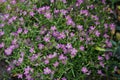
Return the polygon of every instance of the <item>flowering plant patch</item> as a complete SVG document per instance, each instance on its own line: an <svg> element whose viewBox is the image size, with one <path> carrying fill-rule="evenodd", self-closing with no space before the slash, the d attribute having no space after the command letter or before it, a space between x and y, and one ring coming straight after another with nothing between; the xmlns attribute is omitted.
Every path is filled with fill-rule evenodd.
<svg viewBox="0 0 120 80"><path fill-rule="evenodd" d="M3 14L0 19L0 53L1 59L5 59L8 65L7 70L10 76L15 76L19 78L19 79L34 80L79 80L84 79L89 75L93 78L101 78L101 76L109 76L116 71L117 66L112 64L118 62L112 57L113 53L109 51L105 52L104 51L99 51L98 48L102 48L104 49L108 48L112 48L112 45L110 41L110 30L115 29L115 24L111 22L111 18L108 14L113 13L112 9L109 13L107 10L108 6L104 4L106 4L104 0L97 1L77 0L20 0L3 0L0 5L2 5L2 12Z"/></svg>

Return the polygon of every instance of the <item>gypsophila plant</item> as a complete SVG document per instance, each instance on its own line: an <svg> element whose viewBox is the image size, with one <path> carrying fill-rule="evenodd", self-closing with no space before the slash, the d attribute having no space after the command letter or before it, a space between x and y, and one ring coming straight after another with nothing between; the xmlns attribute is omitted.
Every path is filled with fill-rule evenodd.
<svg viewBox="0 0 120 80"><path fill-rule="evenodd" d="M115 63L119 63L112 57L112 52L110 51L105 52L96 50L96 47L104 48L111 48L112 46L110 39L110 30L115 29L115 24L111 21L111 17L109 16L113 11L108 12L106 4L104 0L100 0L96 1L92 0L1 0L0 1L3 10L1 11L3 15L0 18L0 60L4 59L7 63L7 71L10 75L19 79L26 80L83 80L89 76L92 78L96 78L107 77L113 74L119 66L113 65L111 64Z"/></svg>

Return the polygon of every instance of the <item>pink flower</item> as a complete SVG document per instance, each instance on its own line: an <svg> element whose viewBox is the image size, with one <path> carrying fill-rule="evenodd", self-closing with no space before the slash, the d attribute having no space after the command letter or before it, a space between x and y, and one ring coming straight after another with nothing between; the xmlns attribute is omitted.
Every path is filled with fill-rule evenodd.
<svg viewBox="0 0 120 80"><path fill-rule="evenodd" d="M19 1L24 2L26 0L21 0Z"/></svg>
<svg viewBox="0 0 120 80"><path fill-rule="evenodd" d="M18 61L20 63L24 62L23 61L23 58L19 58Z"/></svg>
<svg viewBox="0 0 120 80"><path fill-rule="evenodd" d="M77 0L76 6L80 6L83 2L85 0Z"/></svg>
<svg viewBox="0 0 120 80"><path fill-rule="evenodd" d="M53 65L55 67L57 67L59 64L60 63L56 61Z"/></svg>
<svg viewBox="0 0 120 80"><path fill-rule="evenodd" d="M102 3L105 4L106 4L106 0L102 0Z"/></svg>
<svg viewBox="0 0 120 80"><path fill-rule="evenodd" d="M111 59L110 58L109 54L105 54L105 59L107 60Z"/></svg>
<svg viewBox="0 0 120 80"><path fill-rule="evenodd" d="M94 30L96 28L94 26L90 26L90 30Z"/></svg>
<svg viewBox="0 0 120 80"><path fill-rule="evenodd" d="M106 33L103 35L105 38L109 38L109 34L108 36Z"/></svg>
<svg viewBox="0 0 120 80"><path fill-rule="evenodd" d="M62 0L63 3L67 3L66 0Z"/></svg>
<svg viewBox="0 0 120 80"><path fill-rule="evenodd" d="M95 30L95 34L98 38L100 36L100 32L97 30L96 32Z"/></svg>
<svg viewBox="0 0 120 80"><path fill-rule="evenodd" d="M70 49L71 47L72 49L72 44L71 43L67 43L66 48Z"/></svg>
<svg viewBox="0 0 120 80"><path fill-rule="evenodd" d="M25 28L23 33L26 34L28 33L28 30L26 29Z"/></svg>
<svg viewBox="0 0 120 80"><path fill-rule="evenodd" d="M77 25L78 30L83 30L83 26L81 25Z"/></svg>
<svg viewBox="0 0 120 80"><path fill-rule="evenodd" d="M7 9L10 10L11 10L11 6L9 5L7 5Z"/></svg>
<svg viewBox="0 0 120 80"><path fill-rule="evenodd" d="M25 11L22 12L24 16L25 15L28 13Z"/></svg>
<svg viewBox="0 0 120 80"><path fill-rule="evenodd" d="M23 77L23 75L22 74L17 74L18 78L18 79L22 79Z"/></svg>
<svg viewBox="0 0 120 80"><path fill-rule="evenodd" d="M16 4L16 0L11 0L11 4L14 4L12 5Z"/></svg>
<svg viewBox="0 0 120 80"><path fill-rule="evenodd" d="M114 68L114 72L115 72L119 69L118 68L116 65Z"/></svg>
<svg viewBox="0 0 120 80"><path fill-rule="evenodd" d="M71 20L73 19L69 19L68 21L67 19L67 25L69 25L74 26L76 24Z"/></svg>
<svg viewBox="0 0 120 80"><path fill-rule="evenodd" d="M50 13L45 13L45 15L44 15L47 19L51 19L52 17Z"/></svg>
<svg viewBox="0 0 120 80"><path fill-rule="evenodd" d="M44 62L45 64L49 64L49 60L47 58Z"/></svg>
<svg viewBox="0 0 120 80"><path fill-rule="evenodd" d="M55 0L50 0L51 3L55 2L53 1Z"/></svg>
<svg viewBox="0 0 120 80"><path fill-rule="evenodd" d="M108 24L106 22L104 25L105 29L109 28L108 27Z"/></svg>
<svg viewBox="0 0 120 80"><path fill-rule="evenodd" d="M5 54L7 55L11 55L13 50L11 48L7 48L6 50L5 48Z"/></svg>
<svg viewBox="0 0 120 80"><path fill-rule="evenodd" d="M98 70L97 73L103 76L104 76L104 75L101 70Z"/></svg>
<svg viewBox="0 0 120 80"><path fill-rule="evenodd" d="M80 41L83 41L85 39L82 37L80 37Z"/></svg>
<svg viewBox="0 0 120 80"><path fill-rule="evenodd" d="M105 42L108 48L109 46L109 48L112 47L112 43L107 39Z"/></svg>
<svg viewBox="0 0 120 80"><path fill-rule="evenodd" d="M23 52L21 52L20 56L21 54L21 57L24 57L25 53Z"/></svg>
<svg viewBox="0 0 120 80"><path fill-rule="evenodd" d="M52 72L51 69L50 70L47 66L45 69L44 67L44 74L50 74Z"/></svg>
<svg viewBox="0 0 120 80"><path fill-rule="evenodd" d="M0 43L0 48L2 48L6 45L3 43L4 42Z"/></svg>
<svg viewBox="0 0 120 80"><path fill-rule="evenodd" d="M44 37L44 41L46 42L49 42L50 40L50 38L48 37Z"/></svg>
<svg viewBox="0 0 120 80"><path fill-rule="evenodd" d="M22 16L21 18L18 19L22 22L24 21L23 17Z"/></svg>
<svg viewBox="0 0 120 80"><path fill-rule="evenodd" d="M85 67L82 67L81 71L84 73L87 73L88 71L89 70Z"/></svg>
<svg viewBox="0 0 120 80"><path fill-rule="evenodd" d="M71 56L74 57L78 51L74 48L72 49L71 50Z"/></svg>
<svg viewBox="0 0 120 80"><path fill-rule="evenodd" d="M30 71L33 72L33 69L29 67L31 66L28 66L23 70L25 71L24 74L27 75L28 75Z"/></svg>
<svg viewBox="0 0 120 80"><path fill-rule="evenodd" d="M0 28L2 28L6 25L3 23L1 25L0 23Z"/></svg>
<svg viewBox="0 0 120 80"><path fill-rule="evenodd" d="M62 79L63 80L67 80L64 76Z"/></svg>
<svg viewBox="0 0 120 80"><path fill-rule="evenodd" d="M30 14L30 16L34 16L34 12L32 11L28 14Z"/></svg>
<svg viewBox="0 0 120 80"><path fill-rule="evenodd" d="M103 60L103 57L102 56L98 56L98 60Z"/></svg>
<svg viewBox="0 0 120 80"><path fill-rule="evenodd" d="M99 61L100 67L101 65L104 69L105 65L102 60L100 63Z"/></svg>
<svg viewBox="0 0 120 80"><path fill-rule="evenodd" d="M10 15L9 14L5 14L4 17L6 19L8 19Z"/></svg>
<svg viewBox="0 0 120 80"><path fill-rule="evenodd" d="M48 59L52 59L53 57L52 53L51 55L50 53L47 57Z"/></svg>
<svg viewBox="0 0 120 80"><path fill-rule="evenodd" d="M76 36L75 35L75 34L71 32L70 35L72 37Z"/></svg>
<svg viewBox="0 0 120 80"><path fill-rule="evenodd" d="M51 30L54 31L56 30L56 27L55 26L51 26Z"/></svg>
<svg viewBox="0 0 120 80"><path fill-rule="evenodd" d="M36 52L35 51L34 48L30 48L29 52L30 51L32 53Z"/></svg>
<svg viewBox="0 0 120 80"><path fill-rule="evenodd" d="M14 21L17 19L16 15L15 17L14 15L11 19Z"/></svg>
<svg viewBox="0 0 120 80"><path fill-rule="evenodd" d="M62 38L63 40L66 36L64 32L63 32L59 34L60 40Z"/></svg>
<svg viewBox="0 0 120 80"><path fill-rule="evenodd" d="M66 21L67 25L70 25L74 27L75 25L75 24L70 16L68 16L70 15L66 16L67 23Z"/></svg>
<svg viewBox="0 0 120 80"><path fill-rule="evenodd" d="M114 23L112 23L109 25L111 30L115 29L115 27L116 27Z"/></svg>
<svg viewBox="0 0 120 80"><path fill-rule="evenodd" d="M44 48L44 45L40 43L39 45L38 43L38 47L40 50Z"/></svg>
<svg viewBox="0 0 120 80"><path fill-rule="evenodd" d="M85 14L83 15L88 16L89 13L88 10L80 10L80 14Z"/></svg>
<svg viewBox="0 0 120 80"><path fill-rule="evenodd" d="M59 60L65 60L66 59L66 55L65 57L62 53L59 57Z"/></svg>
<svg viewBox="0 0 120 80"><path fill-rule="evenodd" d="M80 46L80 50L83 51L84 51L85 47L84 49L84 46Z"/></svg>
<svg viewBox="0 0 120 80"><path fill-rule="evenodd" d="M38 57L38 54L33 54L30 58L31 61L35 61Z"/></svg>
<svg viewBox="0 0 120 80"><path fill-rule="evenodd" d="M10 65L7 69L7 71L11 71L12 67Z"/></svg>
<svg viewBox="0 0 120 80"><path fill-rule="evenodd" d="M95 15L91 15L93 16L91 17L97 21L100 19Z"/></svg>
<svg viewBox="0 0 120 80"><path fill-rule="evenodd" d="M16 44L17 43L17 39L13 39L15 40L12 40L12 44Z"/></svg>
<svg viewBox="0 0 120 80"><path fill-rule="evenodd" d="M0 0L0 3L6 2L6 0Z"/></svg>
<svg viewBox="0 0 120 80"><path fill-rule="evenodd" d="M60 9L60 11L62 15L66 15L67 12L68 14L67 10L62 9L61 11Z"/></svg>
<svg viewBox="0 0 120 80"><path fill-rule="evenodd" d="M17 33L21 33L23 30L22 28L18 28Z"/></svg>
<svg viewBox="0 0 120 80"><path fill-rule="evenodd" d="M0 36L3 36L4 35L4 31L0 31Z"/></svg>
<svg viewBox="0 0 120 80"><path fill-rule="evenodd" d="M29 80L33 80L31 76L30 75L26 75L26 79Z"/></svg>
<svg viewBox="0 0 120 80"><path fill-rule="evenodd" d="M10 48L12 50L16 48L16 45L10 45L9 49Z"/></svg>

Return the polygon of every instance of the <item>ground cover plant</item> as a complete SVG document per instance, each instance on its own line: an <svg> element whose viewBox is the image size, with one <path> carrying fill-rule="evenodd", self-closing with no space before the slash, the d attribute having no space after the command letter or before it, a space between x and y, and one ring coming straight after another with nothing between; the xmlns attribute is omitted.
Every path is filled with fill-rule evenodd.
<svg viewBox="0 0 120 80"><path fill-rule="evenodd" d="M106 78L112 79L113 75L117 70L120 66L119 60L114 57L114 52L111 50L113 49L111 41L111 35L110 31L115 29L115 25L112 21L112 17L109 16L114 12L112 10L108 10L108 6L104 0L0 0L0 9L1 14L0 19L0 60L5 62L6 74L5 72L1 79L9 79L11 75L11 77L16 77L23 80L85 80L86 78L92 80L98 80L104 77Z"/></svg>

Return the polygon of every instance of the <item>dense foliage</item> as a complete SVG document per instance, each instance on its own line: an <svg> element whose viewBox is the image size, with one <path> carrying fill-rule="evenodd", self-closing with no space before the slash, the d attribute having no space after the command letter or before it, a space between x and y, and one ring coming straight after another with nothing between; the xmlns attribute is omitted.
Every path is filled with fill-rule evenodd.
<svg viewBox="0 0 120 80"><path fill-rule="evenodd" d="M97 1L91 0L6 0L1 0L0 7L1 11L0 24L0 60L5 59L8 65L7 70L10 76L16 76L20 79L35 80L83 80L90 75L90 78L95 78L108 77L112 75L116 71L119 66L119 61L113 57L113 52L109 51L105 51L105 49L112 48L112 44L110 41L111 37L110 36L110 31L115 29L115 24L111 20L110 14L114 13L112 10L108 11L108 6L104 0L95 0ZM9 78L6 75L5 78Z"/></svg>

